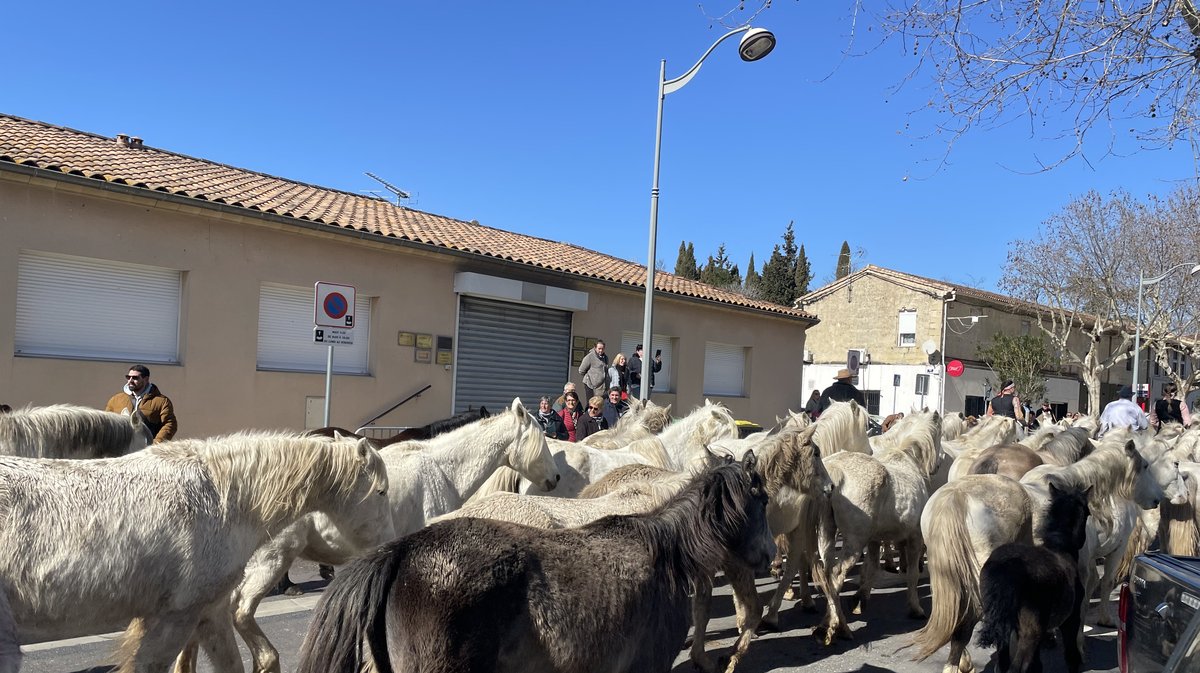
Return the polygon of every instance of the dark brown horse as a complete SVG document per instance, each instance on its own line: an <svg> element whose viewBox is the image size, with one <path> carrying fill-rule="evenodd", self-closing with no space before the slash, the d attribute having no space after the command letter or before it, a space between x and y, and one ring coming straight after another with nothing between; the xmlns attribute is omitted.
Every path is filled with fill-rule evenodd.
<svg viewBox="0 0 1200 673"><path fill-rule="evenodd" d="M607 517L578 528L544 530L490 520L465 518L440 522L384 546L346 566L319 602L301 650L298 673L360 670L367 657L379 672L404 671L607 673L668 672L688 633L689 592L696 582L712 575L727 553L764 570L774 553L765 515L767 497L750 453L743 461L710 469L693 478L677 495L649 514Z"/></svg>

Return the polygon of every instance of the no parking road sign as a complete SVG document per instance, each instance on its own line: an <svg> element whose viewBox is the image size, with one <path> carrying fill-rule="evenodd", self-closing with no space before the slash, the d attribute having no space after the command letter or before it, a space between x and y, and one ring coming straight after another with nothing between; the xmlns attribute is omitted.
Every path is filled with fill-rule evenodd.
<svg viewBox="0 0 1200 673"><path fill-rule="evenodd" d="M349 345L353 343L352 334L356 296L356 288L351 286L318 281L315 285L314 320L314 341L318 343Z"/></svg>

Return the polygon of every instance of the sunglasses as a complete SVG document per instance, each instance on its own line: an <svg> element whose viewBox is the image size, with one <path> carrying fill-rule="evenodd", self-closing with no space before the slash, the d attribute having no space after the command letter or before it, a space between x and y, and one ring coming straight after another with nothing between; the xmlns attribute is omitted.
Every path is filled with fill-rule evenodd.
<svg viewBox="0 0 1200 673"><path fill-rule="evenodd" d="M594 406L590 406L589 409L595 411L600 411L603 409L600 407Z"/></svg>
<svg viewBox="0 0 1200 673"><path fill-rule="evenodd" d="M136 376L131 376L127 375L125 378L128 380L140 380L142 377L140 375Z"/></svg>

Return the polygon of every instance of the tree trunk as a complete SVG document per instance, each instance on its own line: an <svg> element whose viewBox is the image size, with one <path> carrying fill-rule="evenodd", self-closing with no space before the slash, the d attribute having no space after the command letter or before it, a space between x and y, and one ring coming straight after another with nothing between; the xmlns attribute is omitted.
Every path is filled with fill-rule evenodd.
<svg viewBox="0 0 1200 673"><path fill-rule="evenodd" d="M1089 416L1098 417L1101 413L1100 402L1100 372L1103 370L1087 368L1081 369L1081 375L1088 394L1088 406L1086 412Z"/></svg>

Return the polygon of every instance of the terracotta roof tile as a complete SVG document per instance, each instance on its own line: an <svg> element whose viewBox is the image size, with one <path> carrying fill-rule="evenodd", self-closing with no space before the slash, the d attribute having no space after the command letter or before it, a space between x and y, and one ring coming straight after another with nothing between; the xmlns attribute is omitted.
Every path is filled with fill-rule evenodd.
<svg viewBox="0 0 1200 673"><path fill-rule="evenodd" d="M121 146L115 139L0 114L0 161L67 173L262 212L426 244L636 287L645 287L645 266L566 243L551 241L392 205L386 201L267 175L149 147L137 148ZM816 319L804 311L747 298L735 293L658 271L655 284L659 291L810 320Z"/></svg>

